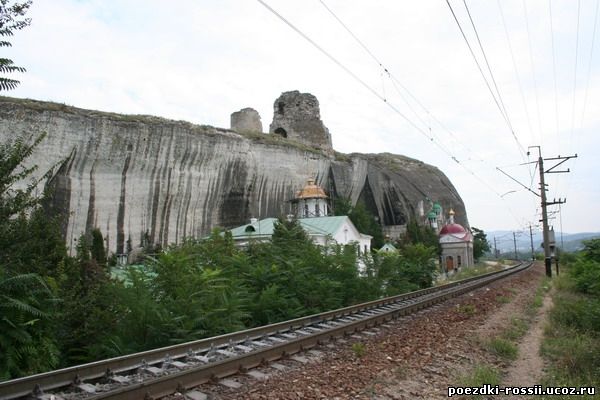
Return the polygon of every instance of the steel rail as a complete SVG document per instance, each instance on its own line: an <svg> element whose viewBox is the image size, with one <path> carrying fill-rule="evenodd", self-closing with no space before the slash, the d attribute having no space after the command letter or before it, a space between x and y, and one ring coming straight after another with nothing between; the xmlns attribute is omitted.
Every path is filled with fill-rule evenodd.
<svg viewBox="0 0 600 400"><path fill-rule="evenodd" d="M36 386L44 392L71 385L75 382L88 381L104 377L108 371L116 374L137 369L143 366L163 363L167 359L185 358L191 352L202 352L228 344L259 340L265 336L296 330L313 324L326 322L362 313L360 317L315 333L225 359L190 368L144 382L131 384L108 392L91 395L86 399L118 399L143 398L147 392L157 397L173 393L178 386L188 388L205 382L216 377L220 378L280 357L286 354L292 354L329 338L339 336L375 325L429 306L474 289L529 267L529 263L447 284L309 316L223 335L142 352L7 381L0 383L0 399L15 399L30 395ZM371 310L387 306L392 309L387 311L363 315ZM409 304L397 305L404 302Z"/></svg>

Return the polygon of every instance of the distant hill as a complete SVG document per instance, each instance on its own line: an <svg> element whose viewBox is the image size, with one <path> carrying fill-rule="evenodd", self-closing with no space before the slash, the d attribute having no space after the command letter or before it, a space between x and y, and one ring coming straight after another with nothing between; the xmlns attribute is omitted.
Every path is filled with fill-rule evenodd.
<svg viewBox="0 0 600 400"><path fill-rule="evenodd" d="M566 233L562 233L562 246L561 243L561 233L556 230L555 236L558 247L562 247L564 251L570 252L579 250L583 248L582 240L595 238L600 238L600 232ZM500 252L514 252L513 232L500 230L485 232L492 249L494 245L494 236L496 240L497 247ZM531 248L531 242L529 232L517 232L516 237L517 250L520 252L530 252ZM533 232L533 241L535 252L542 251L542 232Z"/></svg>

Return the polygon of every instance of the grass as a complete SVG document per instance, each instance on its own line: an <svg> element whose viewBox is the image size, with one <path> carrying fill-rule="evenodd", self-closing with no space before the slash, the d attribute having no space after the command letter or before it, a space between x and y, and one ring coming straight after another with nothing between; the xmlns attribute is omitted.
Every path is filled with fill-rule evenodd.
<svg viewBox="0 0 600 400"><path fill-rule="evenodd" d="M496 297L496 301L501 304L506 304L510 302L511 301L510 297L506 296L503 296L501 295Z"/></svg>
<svg viewBox="0 0 600 400"><path fill-rule="evenodd" d="M443 284L460 280L496 271L502 270L503 268L499 263L494 266L482 263L479 263L472 267L464 267L458 272L450 276L443 281L439 282L439 284Z"/></svg>
<svg viewBox="0 0 600 400"><path fill-rule="evenodd" d="M477 310L476 306L472 304L465 304L461 305L457 305L457 310L459 313L471 316L475 314L476 314Z"/></svg>
<svg viewBox="0 0 600 400"><path fill-rule="evenodd" d="M479 364L474 367L470 374L463 376L459 378L459 385L465 387L479 387L485 384L488 384L494 386L500 384L501 379L500 372L496 369L491 366L484 364ZM481 396L471 396L469 398L473 399L477 399L484 398Z"/></svg>
<svg viewBox="0 0 600 400"><path fill-rule="evenodd" d="M495 337L488 341L486 345L487 349L492 353L506 360L512 361L516 359L518 354L518 349L516 345L512 341L505 339L501 337Z"/></svg>
<svg viewBox="0 0 600 400"><path fill-rule="evenodd" d="M354 354L357 358L361 358L364 356L366 349L364 344L360 342L357 342L352 344L351 348Z"/></svg>
<svg viewBox="0 0 600 400"><path fill-rule="evenodd" d="M512 341L517 341L524 336L528 329L529 325L529 321L514 316L511 320L511 324L501 333L501 337L507 340Z"/></svg>
<svg viewBox="0 0 600 400"><path fill-rule="evenodd" d="M549 311L549 322L544 331L544 338L542 343L541 352L548 365L547 371L541 383L546 386L580 386L600 388L600 298L577 292L574 282L568 273L567 268L563 268L563 273L554 279L553 284L555 290L553 296L554 307ZM584 396L541 396L537 398L568 399L591 399L596 397L589 395Z"/></svg>

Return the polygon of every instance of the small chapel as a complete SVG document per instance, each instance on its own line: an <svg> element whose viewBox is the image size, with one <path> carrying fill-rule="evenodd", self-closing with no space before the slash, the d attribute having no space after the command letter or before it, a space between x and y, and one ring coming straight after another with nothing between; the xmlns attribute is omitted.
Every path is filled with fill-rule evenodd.
<svg viewBox="0 0 600 400"><path fill-rule="evenodd" d="M328 197L323 188L316 183L314 179L309 179L303 188L296 192L294 198L290 200L292 207L292 214L287 218L296 218L311 239L317 244L323 246L334 243L342 245L351 244L357 244L359 254L370 254L372 236L359 232L348 216L331 216L328 201ZM252 218L248 224L231 229L232 237L236 244L242 246L246 245L251 241L260 241L271 240L277 218L256 219Z"/></svg>
<svg viewBox="0 0 600 400"><path fill-rule="evenodd" d="M441 263L442 271L447 273L458 269L462 267L474 266L473 245L473 237L472 233L461 225L454 221L455 212L450 208L449 217L446 223L439 232L439 242L441 246Z"/></svg>

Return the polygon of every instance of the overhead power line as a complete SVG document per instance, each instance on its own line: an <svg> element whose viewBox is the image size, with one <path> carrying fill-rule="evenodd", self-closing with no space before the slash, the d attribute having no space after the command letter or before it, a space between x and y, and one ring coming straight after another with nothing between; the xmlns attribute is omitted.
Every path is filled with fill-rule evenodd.
<svg viewBox="0 0 600 400"><path fill-rule="evenodd" d="M552 51L553 71L554 90L555 108L555 116L556 128L557 142L559 139L559 119L558 96L557 84L556 73L556 62L554 40L553 18L552 15L552 0L548 0L550 27L551 47ZM560 147L560 143L556 143L559 145Z"/></svg>
<svg viewBox="0 0 600 400"><path fill-rule="evenodd" d="M588 97L588 92L591 73L592 62L593 58L595 42L595 38L597 29L598 16L600 7L600 0L596 0L596 6L594 14L594 21L592 37L587 72L585 88L584 95L583 106L582 110L580 127L584 126L583 125Z"/></svg>
<svg viewBox="0 0 600 400"><path fill-rule="evenodd" d="M311 44L324 55L341 68L370 92L382 101L396 113L409 123L413 127L441 150L449 157L485 186L492 192L496 194L501 200L505 200L500 195L500 193L485 180L480 177L462 163L450 152L438 143L421 128L400 111L383 96L378 93L375 89L370 86L347 67L319 45L307 35L271 7L263 0L256 0L273 14ZM506 207L516 221L518 222L517 218L510 207ZM381 65L382 65L372 52L368 51L373 58ZM368 50L364 43L360 42L365 49ZM354 34L355 40L358 40ZM390 77L389 71L386 70Z"/></svg>
<svg viewBox="0 0 600 400"><path fill-rule="evenodd" d="M425 107L411 92L406 86L402 84L373 52L369 48L331 8L322 0L319 0L321 4L328 12L344 29L375 62L389 78L395 90L412 112L417 119L426 127L429 127L431 135L435 134L431 130L429 124L419 115L410 102L401 91L398 86L404 90L413 101L445 131L471 155L475 154L469 147L460 140Z"/></svg>
<svg viewBox="0 0 600 400"><path fill-rule="evenodd" d="M533 135L533 130L530 116L524 93L522 86L520 75L518 71L517 65L514 54L510 38L506 24L504 14L501 3L501 0L497 0L497 4L499 8L500 13L505 35L511 57L513 68L516 78L523 106L527 120L531 142L534 140Z"/></svg>
<svg viewBox="0 0 600 400"><path fill-rule="evenodd" d="M572 109L571 120L571 127L570 138L571 144L573 141L574 130L575 122L575 110L576 100L577 78L578 60L579 38L580 14L580 7L582 1L578 0L577 13L576 35L575 58L574 62L573 83Z"/></svg>
<svg viewBox="0 0 600 400"><path fill-rule="evenodd" d="M528 18L528 13L527 9L526 0L521 1L523 4L527 35L528 39L528 46L530 62L532 70L532 75L534 86L535 98L536 102L536 106L538 125L538 131L540 139L540 144L543 144L543 137L541 125L540 109L537 83L535 67L532 49L530 32Z"/></svg>
<svg viewBox="0 0 600 400"><path fill-rule="evenodd" d="M499 92L497 96L492 89L484 72L475 54L451 4L449 0L445 0L459 29L464 40L471 54L482 77L500 113L503 117L517 145L519 151L522 157L525 158L525 151L515 133L509 118L501 104L501 100Z"/></svg>
<svg viewBox="0 0 600 400"><path fill-rule="evenodd" d="M459 160L451 153L420 127L417 125L395 106L358 76L351 70L324 49L308 36L284 17L262 0L256 0L262 5L281 20L292 29L311 44L333 62L341 68L370 92L382 101L396 113L400 116L414 128L455 162L461 164Z"/></svg>

